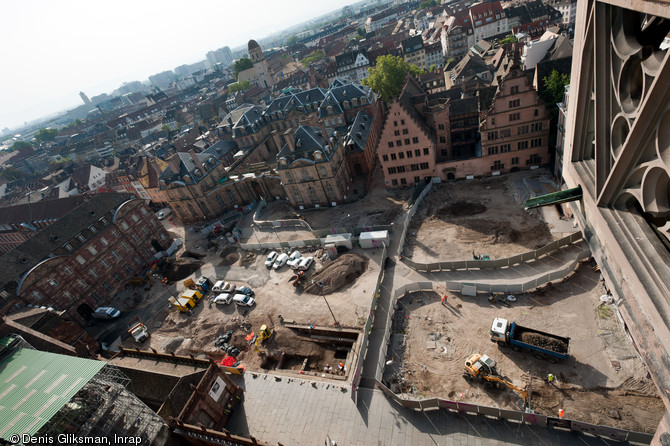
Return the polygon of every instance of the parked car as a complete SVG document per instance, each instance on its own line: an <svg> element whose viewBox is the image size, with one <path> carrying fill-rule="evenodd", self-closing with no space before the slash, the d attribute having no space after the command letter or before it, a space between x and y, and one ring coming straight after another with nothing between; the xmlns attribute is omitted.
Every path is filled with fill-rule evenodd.
<svg viewBox="0 0 670 446"><path fill-rule="evenodd" d="M282 253L277 258L274 263L273 268L273 269L277 270L282 267L286 263L289 258L288 254Z"/></svg>
<svg viewBox="0 0 670 446"><path fill-rule="evenodd" d="M255 303L255 301L253 297L248 296L244 294L235 294L235 295L232 300L236 304L242 306L247 306L252 307Z"/></svg>
<svg viewBox="0 0 670 446"><path fill-rule="evenodd" d="M172 212L171 209L167 208L163 208L165 209L161 209L156 215L159 220L161 220L168 216Z"/></svg>
<svg viewBox="0 0 670 446"><path fill-rule="evenodd" d="M221 281L217 281L213 287L212 286L212 291L215 292L233 293L235 290L235 285L229 282Z"/></svg>
<svg viewBox="0 0 670 446"><path fill-rule="evenodd" d="M300 258L301 258L301 254L299 251L295 250L290 254L289 258L286 263L287 265L293 269L294 269L295 264L298 263Z"/></svg>
<svg viewBox="0 0 670 446"><path fill-rule="evenodd" d="M304 257L306 258L302 258L298 264L296 269L303 271L307 271L310 268L314 261L313 257Z"/></svg>
<svg viewBox="0 0 670 446"><path fill-rule="evenodd" d="M239 294L244 294L251 297L254 297L255 294L253 290L248 287L244 286L240 287L238 287L236 291Z"/></svg>
<svg viewBox="0 0 670 446"><path fill-rule="evenodd" d="M121 314L120 310L116 309L112 307L99 307L90 315L96 319L103 319L108 320L118 318Z"/></svg>
<svg viewBox="0 0 670 446"><path fill-rule="evenodd" d="M275 261L278 256L278 254L276 251L271 251L266 259L265 264L265 265L267 268L271 268L273 265Z"/></svg>
<svg viewBox="0 0 670 446"><path fill-rule="evenodd" d="M221 293L212 300L216 304L228 304L232 301L233 295L229 293Z"/></svg>

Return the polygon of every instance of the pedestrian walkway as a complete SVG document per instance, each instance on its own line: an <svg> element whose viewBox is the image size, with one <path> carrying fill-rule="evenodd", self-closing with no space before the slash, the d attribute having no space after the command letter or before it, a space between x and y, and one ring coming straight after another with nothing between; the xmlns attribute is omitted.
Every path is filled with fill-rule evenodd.
<svg viewBox="0 0 670 446"><path fill-rule="evenodd" d="M236 408L226 427L231 433L246 437L250 435L269 444L300 445L322 445L327 435L339 445L413 445L491 446L496 445L618 445L625 444L608 439L606 442L601 439L567 431L531 425L526 425L473 415L454 413L443 410L415 411L398 406L378 390L360 389L358 408L353 402L348 388L323 382L312 385L312 381L285 377L278 381L271 375L246 373L243 377L232 377L244 390L244 399L242 404Z"/></svg>

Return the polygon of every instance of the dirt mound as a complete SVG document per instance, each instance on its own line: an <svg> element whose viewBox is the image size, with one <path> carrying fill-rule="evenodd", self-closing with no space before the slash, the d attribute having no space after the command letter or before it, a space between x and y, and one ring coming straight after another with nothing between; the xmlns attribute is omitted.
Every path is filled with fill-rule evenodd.
<svg viewBox="0 0 670 446"><path fill-rule="evenodd" d="M222 261L218 264L221 266L230 266L236 263L240 258L240 254L234 246L229 246L224 248L220 254Z"/></svg>
<svg viewBox="0 0 670 446"><path fill-rule="evenodd" d="M440 208L436 213L436 217L459 217L477 215L487 211L487 207L483 204L464 201L457 201L459 202L450 203Z"/></svg>
<svg viewBox="0 0 670 446"><path fill-rule="evenodd" d="M563 354L567 352L567 344L560 341L538 333L525 332L521 334L521 340L522 342Z"/></svg>
<svg viewBox="0 0 670 446"><path fill-rule="evenodd" d="M201 259L205 257L205 255L192 252L187 250L181 255L184 257L186 257L200 260Z"/></svg>
<svg viewBox="0 0 670 446"><path fill-rule="evenodd" d="M242 259L240 263L242 267L243 266L247 267L253 264L257 258L257 254L252 252L248 252Z"/></svg>
<svg viewBox="0 0 670 446"><path fill-rule="evenodd" d="M329 294L334 292L346 285L352 284L366 269L368 260L356 254L344 254L337 259L321 271L310 278L310 284L305 289L306 292L312 294ZM322 283L322 289L317 283L318 282ZM311 284L312 279L315 283Z"/></svg>
<svg viewBox="0 0 670 446"><path fill-rule="evenodd" d="M199 261L190 260L190 259L181 258L171 264L169 270L165 273L165 277L170 281L176 281L181 280L187 277L192 274L199 269L200 269L203 263Z"/></svg>

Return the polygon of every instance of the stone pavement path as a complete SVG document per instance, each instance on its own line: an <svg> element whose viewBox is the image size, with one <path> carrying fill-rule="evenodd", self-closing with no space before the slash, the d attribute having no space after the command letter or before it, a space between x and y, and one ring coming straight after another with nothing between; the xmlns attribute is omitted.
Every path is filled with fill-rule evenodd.
<svg viewBox="0 0 670 446"><path fill-rule="evenodd" d="M349 390L343 391L341 386L318 381L314 387L309 380L281 378L279 382L271 375L259 374L254 378L250 372L242 377L232 377L244 390L244 399L242 404L236 408L226 427L231 433L243 436L253 435L257 439L273 445L280 442L284 445L323 445L327 435L340 446L355 445L432 445L474 446L515 445L620 445L624 443L592 437L557 429L520 424L479 416L447 412L443 410L415 411L398 406L378 390L361 389L359 406L354 405Z"/></svg>

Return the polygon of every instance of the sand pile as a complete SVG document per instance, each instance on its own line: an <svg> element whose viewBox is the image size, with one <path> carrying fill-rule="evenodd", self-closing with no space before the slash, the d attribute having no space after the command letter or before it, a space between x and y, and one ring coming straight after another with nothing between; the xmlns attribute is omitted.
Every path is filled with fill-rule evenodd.
<svg viewBox="0 0 670 446"><path fill-rule="evenodd" d="M322 291L324 295L332 293L345 286L353 283L367 268L367 259L356 254L352 254L348 253L341 256L334 261L320 272L310 277L306 282L305 292L312 294L321 294ZM323 291L317 283L320 281L323 286ZM313 285L312 280L315 282Z"/></svg>

